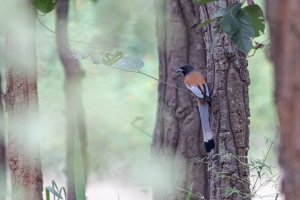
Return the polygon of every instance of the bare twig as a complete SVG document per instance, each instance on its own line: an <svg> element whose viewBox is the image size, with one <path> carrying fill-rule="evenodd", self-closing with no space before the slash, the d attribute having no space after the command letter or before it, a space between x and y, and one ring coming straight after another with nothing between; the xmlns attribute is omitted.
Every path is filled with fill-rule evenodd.
<svg viewBox="0 0 300 200"><path fill-rule="evenodd" d="M205 199L204 196L196 194L191 192L191 196L192 195L199 198L200 199ZM178 188L177 189L184 192L188 193L191 191L184 190L186 189Z"/></svg>
<svg viewBox="0 0 300 200"><path fill-rule="evenodd" d="M257 189L254 194L256 193L267 184L270 182L276 182L279 178L280 177L280 173L276 173L276 174L272 176L262 183L261 183ZM276 177L277 177L275 180L275 181L272 180Z"/></svg>
<svg viewBox="0 0 300 200"><path fill-rule="evenodd" d="M43 23L37 15L36 18L40 25L53 34L56 34L55 31L50 28ZM90 42L75 40L69 38L67 39L71 42L78 43L80 43L88 45L95 45L95 43L91 42Z"/></svg>
<svg viewBox="0 0 300 200"><path fill-rule="evenodd" d="M112 68L117 69L128 72L140 74L146 76L150 78L166 85L172 87L176 88L177 90L190 96L196 98L195 96L190 93L187 92L180 88L175 85L171 84L161 80L150 75L145 73L138 70L139 71L134 70L130 70L117 67L105 65L106 66ZM102 64L104 63L99 63Z"/></svg>
<svg viewBox="0 0 300 200"><path fill-rule="evenodd" d="M276 138L278 137L276 135L271 142L271 144L270 144L266 154L264 158L262 163L264 164L262 165L265 165L267 157L268 157L272 147L274 143ZM252 188L252 190L253 192L254 190L253 195L255 195L257 191L255 191L255 188L257 183L259 179L259 175L256 179ZM259 169L258 173L261 173L263 169L263 167Z"/></svg>
<svg viewBox="0 0 300 200"><path fill-rule="evenodd" d="M130 124L137 129L143 133L151 138L152 138L152 135L146 132L146 131L139 127L133 122L130 123Z"/></svg>
<svg viewBox="0 0 300 200"><path fill-rule="evenodd" d="M182 92L193 97L195 97L195 96L189 93L188 93L180 88L174 85L158 79L152 76L140 71L135 72L146 76L155 80L164 84L168 86L173 87Z"/></svg>

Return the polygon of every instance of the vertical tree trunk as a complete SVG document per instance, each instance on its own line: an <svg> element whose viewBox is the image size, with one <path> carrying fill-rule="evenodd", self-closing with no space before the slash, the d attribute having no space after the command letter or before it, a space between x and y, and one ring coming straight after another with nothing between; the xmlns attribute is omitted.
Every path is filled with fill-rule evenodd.
<svg viewBox="0 0 300 200"><path fill-rule="evenodd" d="M7 71L6 73L7 89L5 97L6 107L8 115L8 162L11 174L12 190L12 199L17 200L42 200L42 193L43 187L41 167L39 152L39 145L36 139L38 137L35 132L35 127L38 122L38 107L37 84L37 76L35 32L35 13L32 5L31 0L27 0L18 3L14 8L15 15L11 15L11 25L7 32L6 55L6 67Z"/></svg>
<svg viewBox="0 0 300 200"><path fill-rule="evenodd" d="M196 195L207 197L207 165L198 161L203 160L206 154L203 146L200 123L196 100L189 95L181 92L174 87L170 87L160 83L158 90L158 104L156 125L152 145L153 157L158 157L162 156L160 168L167 171L169 172L171 177L169 189L164 189L154 188L154 200L181 200L186 198L187 192L181 190L189 191L192 186L192 195L191 199L200 199ZM199 17L199 11L197 6L195 6L192 0L155 0L157 17L156 24L157 30L159 61L159 79L182 88L186 90L183 81L183 77L176 74L176 69L184 65L189 64L197 67L205 73L205 56L201 31L191 28L194 24L198 23ZM170 168L163 169L165 161L168 160L171 164Z"/></svg>
<svg viewBox="0 0 300 200"><path fill-rule="evenodd" d="M82 88L81 81L83 77L83 72L78 61L72 57L72 53L69 47L67 27L69 3L69 0L58 0L56 12L57 16L56 29L56 35L59 54L62 63L64 67L65 77L65 83L64 85L66 101L66 111L67 131L67 135L66 139L67 143L66 168L67 174L67 200L73 200L77 199L80 200L85 199L85 188L87 177L87 165L86 142L86 128L82 102Z"/></svg>
<svg viewBox="0 0 300 200"><path fill-rule="evenodd" d="M213 155L209 158L210 167L209 174L210 200L239 199L250 199L249 169L247 165L247 157L249 146L249 121L248 117L250 116L248 90L250 82L247 66L248 64L245 55L238 51L234 46L228 37L224 34L218 34L215 36L216 24L210 24L202 30L207 51L207 80L212 92L212 128L216 141L216 148ZM210 18L219 9L219 5L224 5L228 6L239 1L233 0L221 0L217 2L208 4L200 7L201 18L201 23ZM216 42L216 47L210 52L211 45L215 37ZM233 189L239 191L229 196L229 191Z"/></svg>
<svg viewBox="0 0 300 200"><path fill-rule="evenodd" d="M283 3L279 1L272 1L268 0L266 5L267 11L267 17L270 25L271 45L271 57L275 67L275 96L280 126L281 139L280 144L280 151L279 158L280 164L283 170L282 189L286 199L291 200L299 199L300 193L300 156L300 106L299 102L300 96L300 59L299 55L300 43L300 25L298 20L300 16L300 1L296 0L290 0Z"/></svg>
<svg viewBox="0 0 300 200"><path fill-rule="evenodd" d="M1 187L0 195L0 199L5 199L6 193L6 155L5 136L4 117L4 112L2 94L3 96L2 87L2 77L1 68L0 70L0 189Z"/></svg>

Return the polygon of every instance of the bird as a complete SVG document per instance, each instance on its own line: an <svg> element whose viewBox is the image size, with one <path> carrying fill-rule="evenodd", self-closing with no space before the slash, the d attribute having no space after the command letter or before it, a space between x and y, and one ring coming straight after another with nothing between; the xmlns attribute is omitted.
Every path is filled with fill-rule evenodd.
<svg viewBox="0 0 300 200"><path fill-rule="evenodd" d="M177 73L179 73L183 74L185 86L196 96L198 103L198 107L202 129L204 141L204 145L205 149L208 153L213 149L215 148L215 144L210 124L209 115L209 106L211 106L211 98L208 86L206 80L203 75L192 66L190 65L184 65L176 70Z"/></svg>

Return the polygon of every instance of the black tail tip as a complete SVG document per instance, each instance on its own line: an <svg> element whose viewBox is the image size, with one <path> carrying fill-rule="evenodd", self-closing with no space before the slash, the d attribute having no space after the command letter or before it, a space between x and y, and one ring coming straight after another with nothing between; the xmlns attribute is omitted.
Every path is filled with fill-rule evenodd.
<svg viewBox="0 0 300 200"><path fill-rule="evenodd" d="M208 154L212 149L216 148L215 147L215 143L213 139L209 140L208 142L204 142L205 146L205 149Z"/></svg>

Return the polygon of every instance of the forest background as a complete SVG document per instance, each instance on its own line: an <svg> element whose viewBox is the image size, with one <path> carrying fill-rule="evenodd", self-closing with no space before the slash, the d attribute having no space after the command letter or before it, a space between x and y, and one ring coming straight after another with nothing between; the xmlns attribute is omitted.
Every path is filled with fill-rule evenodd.
<svg viewBox="0 0 300 200"><path fill-rule="evenodd" d="M112 199L119 195L123 199L146 199L150 192L150 186L152 182L157 182L159 175L148 173L152 171L150 147L151 143L151 136L155 125L158 81L143 75L110 68L97 62L97 57L101 56L110 51L120 50L126 55L142 59L145 63L142 72L158 78L158 64L157 45L155 29L155 13L153 1L131 0L124 0L116 1L102 0L97 2L77 0L71 2L69 17L69 40L75 57L80 57L81 65L85 72L85 76L83 80L83 102L87 125L89 165L89 179L87 187L87 197L94 199L101 198ZM44 186L51 185L51 181L55 180L58 185L65 185L64 171L65 163L65 102L63 90L64 75L63 68L59 59L55 39L55 12L51 12L46 15L40 13L37 17L37 52L40 125L37 129L39 139L42 143L41 148L41 155L44 180ZM276 174L278 170L277 163L277 121L274 108L273 95L273 69L268 58L269 37L267 33L255 40L265 44L264 48L256 51L254 56L249 58L250 83L250 107L251 113L250 122L250 149L249 156L254 159L264 159L272 140L276 142L267 158L266 164L273 170L272 174ZM258 196L262 196L277 193L279 179L260 189ZM1 36L0 45L4 48L4 37ZM264 8L263 1L256 2ZM0 59L1 70L5 69ZM90 55L86 60L85 55ZM252 175L257 177L257 173Z"/></svg>

